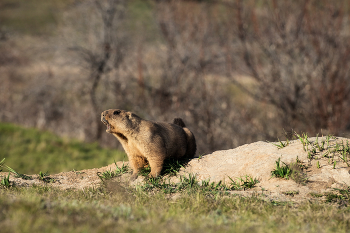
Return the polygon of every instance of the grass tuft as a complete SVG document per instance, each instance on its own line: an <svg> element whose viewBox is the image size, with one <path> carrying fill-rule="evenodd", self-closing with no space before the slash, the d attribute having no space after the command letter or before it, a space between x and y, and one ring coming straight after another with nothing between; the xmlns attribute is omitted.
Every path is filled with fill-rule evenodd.
<svg viewBox="0 0 350 233"><path fill-rule="evenodd" d="M282 161L283 165L281 165L280 157L276 162L276 169L272 170L271 173L272 177L274 177L286 179L291 179L300 184L305 185L307 181L307 177L305 173L303 171L308 168L297 158L295 163L288 165L283 162Z"/></svg>
<svg viewBox="0 0 350 233"><path fill-rule="evenodd" d="M276 177L280 178L289 179L290 176L292 172L291 168L286 164L283 161L282 163L285 164L281 166L281 164L280 158L278 158L278 160L276 162L276 169L272 171L271 170L272 177Z"/></svg>
<svg viewBox="0 0 350 233"><path fill-rule="evenodd" d="M117 168L113 171L109 170L102 173L100 172L97 173L98 177L103 181L108 180L114 177L116 177L128 172L129 171L129 167L123 163L121 167L120 168L114 160L115 167Z"/></svg>
<svg viewBox="0 0 350 233"><path fill-rule="evenodd" d="M41 170L39 173L39 180L44 181L46 183L54 183L55 181L56 180L50 177L49 176L48 172L43 173Z"/></svg>
<svg viewBox="0 0 350 233"><path fill-rule="evenodd" d="M280 141L279 137L278 139L278 143L271 143L277 147L279 148L277 149L281 149L289 145L289 143L290 143L288 139L287 138L286 142L282 143L284 142Z"/></svg>
<svg viewBox="0 0 350 233"><path fill-rule="evenodd" d="M6 176L2 178L4 179L1 180L1 185L5 187L6 187L6 188L11 186L10 180L9 179L10 173L9 171L7 178Z"/></svg>
<svg viewBox="0 0 350 233"><path fill-rule="evenodd" d="M238 178L235 179L238 181L234 181L230 176L229 179L231 180L231 184L230 189L233 190L244 190L253 188L255 185L255 184L259 183L259 180L255 178L254 179L251 177L246 175L245 177L244 175L244 180L242 177Z"/></svg>

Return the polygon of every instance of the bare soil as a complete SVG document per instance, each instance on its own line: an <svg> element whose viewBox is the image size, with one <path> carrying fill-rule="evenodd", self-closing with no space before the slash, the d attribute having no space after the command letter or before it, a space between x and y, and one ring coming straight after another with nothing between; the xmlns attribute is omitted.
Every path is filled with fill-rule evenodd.
<svg viewBox="0 0 350 233"><path fill-rule="evenodd" d="M307 153L299 140L294 140L287 146L281 149L271 143L265 142L257 142L241 146L234 149L218 151L201 157L192 159L185 167L181 169L177 176L169 178L174 182L178 182L181 175L186 175L190 173L196 174L198 181L209 180L212 182L217 182L222 181L226 183L231 183L230 178L234 179L247 176L258 179L260 181L253 189L231 192L245 196L259 196L265 199L283 201L294 201L296 202L313 199L315 195L310 195L310 193L323 194L334 190L334 188L344 189L350 186L350 168L336 154L332 161L330 157L323 157L321 153L317 153L314 159L310 160ZM45 182L39 179L38 175L32 175L33 180L26 180L10 175L10 181L15 183L18 186L23 186L42 185L56 187L63 189L83 189L91 187L98 187L102 182L97 174L110 170L115 171L115 164L111 164L105 167L78 171L63 172L49 176L55 180L54 182ZM303 182L297 182L291 179L282 179L271 176L271 171L275 169L278 158L283 162L287 164L295 163L298 158L306 168L303 171L306 176L307 180ZM131 175L130 172L120 176L118 179L127 185L135 186L143 183L144 177L140 176L134 181L130 182L129 179ZM329 147L332 148L337 143L343 142L344 144L350 139L342 138L331 139ZM316 138L310 138L310 142L315 142ZM116 162L120 168L123 162ZM7 173L2 172L0 175L4 177ZM319 142L326 138L318 138ZM334 161L336 161L336 165L334 169ZM320 164L318 169L317 162ZM125 162L126 166L129 162Z"/></svg>

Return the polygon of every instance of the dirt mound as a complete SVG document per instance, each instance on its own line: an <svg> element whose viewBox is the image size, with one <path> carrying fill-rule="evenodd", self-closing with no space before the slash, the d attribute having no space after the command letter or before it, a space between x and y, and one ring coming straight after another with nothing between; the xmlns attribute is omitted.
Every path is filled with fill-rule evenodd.
<svg viewBox="0 0 350 233"><path fill-rule="evenodd" d="M249 176L249 177L258 179L259 183L252 189L245 191L236 191L242 195L247 195L258 194L271 199L299 201L312 198L311 193L324 193L333 190L333 188L347 188L350 184L350 170L345 161L341 158L342 154L341 149L346 152L348 139L342 138L335 138L331 139L323 137L324 138L308 138L308 143L303 145L300 140L291 141L284 148L278 148L275 144L264 142L258 142L241 146L234 149L219 151L191 160L185 167L181 169L178 176L172 178L172 182L177 182L180 175L185 175L190 173L195 174L199 181L204 181L217 182L222 181L226 183L230 183L232 179ZM19 186L42 185L57 187L64 189L82 189L90 187L96 187L101 184L101 180L97 174L110 170L115 171L115 163L111 165L97 169L93 169L78 171L65 172L49 176L56 182L46 183L39 179L38 175L33 175L33 180L26 180L10 176L10 180ZM272 177L271 172L276 169L276 162L280 158L280 165L287 164L287 165L296 164L300 168L304 168L300 172L299 180L295 179L285 179ZM132 185L142 183L144 178L139 176L137 180L129 184ZM121 176L124 181L130 177L130 172ZM118 162L117 164L120 168L124 162ZM8 173L1 173L2 177Z"/></svg>
<svg viewBox="0 0 350 233"><path fill-rule="evenodd" d="M291 194L299 194L287 199L297 200L310 198L310 193L322 193L331 191L335 188L345 188L350 186L350 169L344 161L339 157L340 153L334 153L337 144L346 146L348 139L342 138L330 139L328 147L324 145L324 151L320 152L316 143L320 146L322 141L326 142L326 137L323 138L308 138L309 144L304 146L299 140L292 141L286 146L282 148L278 148L274 143L260 142L244 145L234 149L214 152L201 158L190 161L186 168L182 169L181 173L193 173L197 175L198 180L208 180L216 182L223 181L227 183L231 182L230 178L249 177L256 178L260 181L253 190L244 193L246 194L252 191L263 193L273 198L284 199ZM300 175L304 175L298 180L277 178L272 176L271 171L276 170L276 162L280 157L282 167L284 163L288 165L295 163L304 168ZM311 153L314 148L317 150Z"/></svg>

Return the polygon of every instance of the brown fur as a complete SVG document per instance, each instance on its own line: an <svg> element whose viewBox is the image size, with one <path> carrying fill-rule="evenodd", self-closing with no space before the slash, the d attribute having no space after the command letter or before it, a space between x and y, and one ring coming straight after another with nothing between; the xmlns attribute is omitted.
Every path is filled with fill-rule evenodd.
<svg viewBox="0 0 350 233"><path fill-rule="evenodd" d="M196 151L196 144L194 135L185 125L181 118L174 118L174 124L168 123L156 122L145 120L130 112L124 110L114 109L103 111L101 115L101 120L107 127L106 132L113 134L121 143L128 156L130 164L133 170L133 178L136 178L140 169L149 164L151 168L151 172L150 175L154 177L160 175L163 165L165 159L170 158L180 159L181 158L193 158Z"/></svg>

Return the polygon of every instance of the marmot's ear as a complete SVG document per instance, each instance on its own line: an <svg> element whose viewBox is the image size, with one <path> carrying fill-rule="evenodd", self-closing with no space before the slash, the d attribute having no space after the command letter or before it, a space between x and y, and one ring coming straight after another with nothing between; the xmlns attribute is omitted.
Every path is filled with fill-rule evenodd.
<svg viewBox="0 0 350 233"><path fill-rule="evenodd" d="M115 110L113 113L113 115L118 115L122 112L119 110Z"/></svg>

